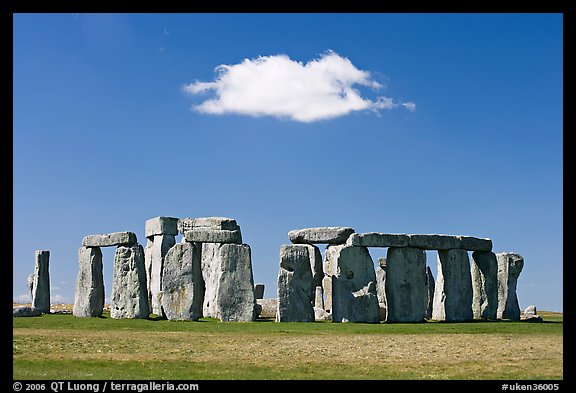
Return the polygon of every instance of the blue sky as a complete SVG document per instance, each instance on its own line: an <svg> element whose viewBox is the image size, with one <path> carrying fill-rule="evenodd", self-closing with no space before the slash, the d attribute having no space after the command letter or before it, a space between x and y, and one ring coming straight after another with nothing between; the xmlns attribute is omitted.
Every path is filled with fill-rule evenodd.
<svg viewBox="0 0 576 393"><path fill-rule="evenodd" d="M33 268L34 250L51 250L50 269L53 301L72 302L77 271L77 251L84 235L131 230L144 245L144 222L159 215L178 217L228 216L238 220L246 243L251 246L254 281L266 284L265 297L275 297L280 245L288 243L288 230L316 226L351 226L358 232L423 233L458 234L493 238L494 252L513 251L525 256L525 266L517 284L520 306L559 311L563 310L563 67L562 14L15 14L13 65L13 298L27 294L26 278ZM274 83L255 83L253 79L277 67L257 68L283 58L286 71L283 75L292 110L280 115L273 109ZM307 80L297 79L330 55L364 77L365 84L341 79L331 62ZM110 295L113 249L104 249L106 295ZM245 106L233 110L225 100L247 90L244 86L254 86L254 95L233 102ZM185 86L208 82L213 90L186 93ZM208 113L199 109L207 100L215 100L221 113ZM329 112L352 96L360 106ZM427 252L428 263L436 273L436 254ZM302 95L290 96L293 83L299 83ZM328 94L317 96L327 101L313 102L317 92L326 87ZM385 249L369 249L375 262ZM248 77L241 66L254 66ZM322 119L320 109L332 114ZM223 64L229 71L214 71Z"/></svg>

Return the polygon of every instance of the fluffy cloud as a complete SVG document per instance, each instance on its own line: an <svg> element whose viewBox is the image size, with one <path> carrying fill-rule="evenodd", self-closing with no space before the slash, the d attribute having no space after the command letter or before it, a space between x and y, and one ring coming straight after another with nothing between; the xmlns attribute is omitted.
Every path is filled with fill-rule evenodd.
<svg viewBox="0 0 576 393"><path fill-rule="evenodd" d="M365 98L355 86L362 86L375 90L382 89L382 85L372 79L369 72L356 68L349 59L342 57L333 51L329 51L317 59L312 60L305 64L292 60L287 55L264 56L253 59L247 59L236 65L221 65L216 68L217 78L211 82L202 82L198 81L182 86L185 93L196 94L213 92L215 96L192 108L198 112L219 115L232 113L254 116L272 116L306 123L338 117L357 111L378 111L402 106L411 111L416 110L413 102L397 103L391 98L379 96L374 99Z"/></svg>

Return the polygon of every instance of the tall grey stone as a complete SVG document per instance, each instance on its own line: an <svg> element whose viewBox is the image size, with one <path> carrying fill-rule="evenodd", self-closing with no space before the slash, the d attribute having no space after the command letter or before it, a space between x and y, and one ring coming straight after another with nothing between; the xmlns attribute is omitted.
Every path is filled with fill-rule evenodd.
<svg viewBox="0 0 576 393"><path fill-rule="evenodd" d="M118 246L122 245L129 246L136 244L137 240L136 235L132 232L113 232L115 233L89 235L83 238L82 245L86 247L99 247L114 246Z"/></svg>
<svg viewBox="0 0 576 393"><path fill-rule="evenodd" d="M313 245L304 245L309 249L310 264L313 280L313 291L316 286L322 286L322 280L324 276L323 267L322 254L320 250L317 246Z"/></svg>
<svg viewBox="0 0 576 393"><path fill-rule="evenodd" d="M496 254L498 265L498 298L497 319L520 320L520 310L516 291L518 278L524 266L524 260L522 256L516 253L505 252Z"/></svg>
<svg viewBox="0 0 576 393"><path fill-rule="evenodd" d="M257 283L254 288L254 291L255 299L263 299L264 297L264 295L265 285L261 283Z"/></svg>
<svg viewBox="0 0 576 393"><path fill-rule="evenodd" d="M474 318L490 320L496 319L498 304L498 264L496 256L492 251L474 251L472 254L472 260L471 271L473 294L473 301L472 305Z"/></svg>
<svg viewBox="0 0 576 393"><path fill-rule="evenodd" d="M329 261L332 285L332 322L355 322L378 323L378 301L376 291L376 280L373 261L366 247L360 247L340 245L327 247L326 255Z"/></svg>
<svg viewBox="0 0 576 393"><path fill-rule="evenodd" d="M348 239L346 244L349 245L371 247L407 247L408 245L410 236L406 234L390 234L386 233L370 232L371 233L352 234Z"/></svg>
<svg viewBox="0 0 576 393"><path fill-rule="evenodd" d="M389 247L387 253L386 262L386 280L387 322L424 322L426 315L426 311L428 296L426 285L426 255L424 251L416 248L408 247Z"/></svg>
<svg viewBox="0 0 576 393"><path fill-rule="evenodd" d="M324 308L326 311L331 313L332 307L332 276L330 275L325 275L322 281L322 288L324 296Z"/></svg>
<svg viewBox="0 0 576 393"><path fill-rule="evenodd" d="M32 296L32 307L42 313L50 313L50 289L49 266L49 260L50 252L46 250L35 250L35 259L34 276Z"/></svg>
<svg viewBox="0 0 576 393"><path fill-rule="evenodd" d="M225 321L233 321L244 322L253 321L256 302L254 295L254 286L251 259L251 251L249 245L211 243L202 243L201 260L202 274L205 284L205 293L203 311L204 316L216 318Z"/></svg>
<svg viewBox="0 0 576 393"><path fill-rule="evenodd" d="M472 292L471 269L468 254L466 250L458 249L438 250L438 261L437 276L435 286L434 299L432 319L442 321L467 321L473 319L472 304L472 300L473 296Z"/></svg>
<svg viewBox="0 0 576 393"><path fill-rule="evenodd" d="M151 237L147 237L147 242L144 248L145 268L147 281L148 301L152 309L152 291L151 287L152 271L152 252L154 241L154 236L149 236Z"/></svg>
<svg viewBox="0 0 576 393"><path fill-rule="evenodd" d="M165 314L169 320L198 320L202 315L204 288L199 256L194 245L190 243L179 243L171 247L164 257L163 272L161 280L161 304Z"/></svg>
<svg viewBox="0 0 576 393"><path fill-rule="evenodd" d="M376 289L379 306L379 321L386 321L387 315L386 285L386 271L387 261L386 257L378 257L378 263L375 269L376 283Z"/></svg>
<svg viewBox="0 0 576 393"><path fill-rule="evenodd" d="M34 273L32 273L28 276L27 281L27 285L29 290L30 298L31 299L32 299L33 295L34 283ZM29 300L31 301L33 300Z"/></svg>
<svg viewBox="0 0 576 393"><path fill-rule="evenodd" d="M314 300L313 295L315 286L313 286L313 279L310 262L309 248L305 245L282 245L280 249L280 268L278 278L278 305L277 322L313 322L315 319L313 304Z"/></svg>
<svg viewBox="0 0 576 393"><path fill-rule="evenodd" d="M349 227L318 227L314 228L307 228L288 231L289 240L294 244L344 244L350 235L354 233L354 229Z"/></svg>
<svg viewBox="0 0 576 393"><path fill-rule="evenodd" d="M431 270L429 266L426 266L426 280L427 298L426 315L426 319L432 319L433 304L434 300L435 281Z"/></svg>
<svg viewBox="0 0 576 393"><path fill-rule="evenodd" d="M147 238L158 235L172 235L174 236L178 234L178 230L177 226L178 218L160 216L147 220L145 224L145 235Z"/></svg>
<svg viewBox="0 0 576 393"><path fill-rule="evenodd" d="M81 246L78 251L78 259L79 269L77 277L73 310L73 315L77 317L100 317L102 314L105 300L104 287L102 257L102 253L100 247L87 247Z"/></svg>
<svg viewBox="0 0 576 393"><path fill-rule="evenodd" d="M111 317L116 319L123 318L148 318L150 313L148 298L148 292L146 286L146 277L143 247L139 243L131 246L118 246L115 253L114 260L112 283L112 294Z"/></svg>
<svg viewBox="0 0 576 393"><path fill-rule="evenodd" d="M324 310L324 306L323 291L321 284L320 286L316 286L315 290L314 305L315 308L320 308Z"/></svg>
<svg viewBox="0 0 576 393"><path fill-rule="evenodd" d="M150 285L149 289L151 302L150 301L151 312L159 316L163 316L161 296L162 296L162 291L161 287L163 270L164 259L170 248L176 244L175 236L171 235L154 235L150 255L151 259L150 266Z"/></svg>

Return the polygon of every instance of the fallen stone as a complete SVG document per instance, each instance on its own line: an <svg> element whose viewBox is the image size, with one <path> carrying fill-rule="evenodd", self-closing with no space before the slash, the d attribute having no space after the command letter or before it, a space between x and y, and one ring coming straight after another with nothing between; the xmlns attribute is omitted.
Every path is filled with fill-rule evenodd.
<svg viewBox="0 0 576 393"><path fill-rule="evenodd" d="M460 242L460 248L470 251L479 251L490 252L492 249L492 240L488 238L478 238L467 236L457 236Z"/></svg>
<svg viewBox="0 0 576 393"><path fill-rule="evenodd" d="M174 320L178 321L189 320L195 321L202 317L202 313L204 290L204 286L200 264L200 258L193 243L178 243L169 249L164 257L163 274L161 280L161 305L166 317L170 320Z"/></svg>
<svg viewBox="0 0 576 393"><path fill-rule="evenodd" d="M524 317L531 316L537 315L537 311L536 306L532 305L529 305L524 311Z"/></svg>
<svg viewBox="0 0 576 393"><path fill-rule="evenodd" d="M498 298L497 319L520 320L520 310L516 291L518 278L524 266L524 259L520 254L505 252L496 254L498 265Z"/></svg>
<svg viewBox="0 0 576 393"><path fill-rule="evenodd" d="M22 307L17 307L13 308L13 317L32 317L41 316L42 312L39 310L33 307L27 306L20 306Z"/></svg>
<svg viewBox="0 0 576 393"><path fill-rule="evenodd" d="M387 322L422 322L425 320L428 297L428 292L426 286L426 255L424 251L420 249L409 247L389 247L387 253L386 262L386 281L385 290L386 294Z"/></svg>
<svg viewBox="0 0 576 393"><path fill-rule="evenodd" d="M116 232L114 233L89 235L83 238L82 245L85 247L95 247L118 246L130 246L136 244L137 240L135 233L131 232Z"/></svg>
<svg viewBox="0 0 576 393"><path fill-rule="evenodd" d="M46 250L35 250L35 264L33 276L32 306L42 313L49 313L50 307L50 289L49 266L49 260L50 252Z"/></svg>
<svg viewBox="0 0 576 393"><path fill-rule="evenodd" d="M410 234L409 239L408 246L410 247L422 249L427 250L439 250L460 249L460 240L455 236L436 234Z"/></svg>
<svg viewBox="0 0 576 393"><path fill-rule="evenodd" d="M435 286L432 319L440 321L467 321L473 319L472 302L473 295L470 268L470 264L467 251L460 249L438 250L438 261L437 276Z"/></svg>
<svg viewBox="0 0 576 393"><path fill-rule="evenodd" d="M409 236L405 234L393 234L383 233L372 232L368 233L364 233L360 234L356 233L351 234L346 243L348 245L370 247L407 247L409 242Z"/></svg>
<svg viewBox="0 0 576 393"><path fill-rule="evenodd" d="M350 235L354 233L354 229L349 227L318 227L314 228L309 228L293 230L289 231L288 234L289 240L294 244L344 244Z"/></svg>
<svg viewBox="0 0 576 393"><path fill-rule="evenodd" d="M149 256L151 257L150 268L150 277L149 281L150 285L149 289L150 293L150 302L151 312L159 316L164 316L162 309L162 303L161 299L162 293L162 277L164 269L164 263L165 257L168 252L176 243L174 235L155 235L153 239L152 247Z"/></svg>
<svg viewBox="0 0 576 393"><path fill-rule="evenodd" d="M148 220L145 223L145 234L146 238L158 235L178 235L178 227L177 229L178 218L170 217L159 216Z"/></svg>
<svg viewBox="0 0 576 393"><path fill-rule="evenodd" d="M317 321L331 321L331 314L327 312L322 308L316 307L313 308L314 312L314 320Z"/></svg>
<svg viewBox="0 0 576 393"><path fill-rule="evenodd" d="M472 307L473 313L475 319L493 320L497 318L498 298L498 264L495 253L488 251L473 251L472 256L471 275L472 279L473 299Z"/></svg>
<svg viewBox="0 0 576 393"><path fill-rule="evenodd" d="M265 285L260 283L257 283L254 288L254 294L256 299L263 299L264 295Z"/></svg>
<svg viewBox="0 0 576 393"><path fill-rule="evenodd" d="M218 230L206 228L195 228L185 232L184 236L186 241L190 242L213 243L225 243L242 244L242 238L240 230Z"/></svg>
<svg viewBox="0 0 576 393"><path fill-rule="evenodd" d="M240 230L240 228L235 220L230 218L222 217L204 217L200 218L182 218L177 221L177 227L178 231L182 234L190 230L199 228L217 230Z"/></svg>
<svg viewBox="0 0 576 393"><path fill-rule="evenodd" d="M268 298L264 299L256 299L257 305L261 306L261 310L257 317L259 318L272 319L276 319L277 311L277 303L278 303L276 298Z"/></svg>
<svg viewBox="0 0 576 393"><path fill-rule="evenodd" d="M112 294L111 317L116 319L123 318L141 318L145 319L149 317L150 311L148 299L148 292L146 286L146 277L143 248L139 243L131 246L118 246L115 253L114 260L112 283Z"/></svg>
<svg viewBox="0 0 576 393"><path fill-rule="evenodd" d="M103 267L102 264L102 253L100 247L87 247L81 246L78 251L78 259L79 269L77 277L73 310L73 315L77 317L101 317L103 310L105 297L104 292Z"/></svg>
<svg viewBox="0 0 576 393"><path fill-rule="evenodd" d="M427 296L426 319L432 319L432 315L434 296L435 285L435 281L431 270L429 266L426 266L426 282Z"/></svg>
<svg viewBox="0 0 576 393"><path fill-rule="evenodd" d="M543 322L543 318L537 314L537 311L535 306L534 305L530 305L525 309L521 319L522 320L529 322Z"/></svg>
<svg viewBox="0 0 576 393"><path fill-rule="evenodd" d="M280 249L280 268L278 278L278 287L277 291L278 305L277 322L310 322L314 321L314 314L313 305L314 299L313 295L315 290L310 263L309 248L305 245L291 244L293 245L282 245Z"/></svg>

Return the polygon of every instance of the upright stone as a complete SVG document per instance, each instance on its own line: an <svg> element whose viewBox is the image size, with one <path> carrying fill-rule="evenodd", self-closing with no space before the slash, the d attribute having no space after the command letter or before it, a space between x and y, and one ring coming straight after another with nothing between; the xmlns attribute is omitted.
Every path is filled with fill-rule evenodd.
<svg viewBox="0 0 576 393"><path fill-rule="evenodd" d="M144 249L145 267L147 282L147 288L149 305L152 305L152 289L151 285L152 275L152 253L154 241L154 236L151 236L146 239L148 240Z"/></svg>
<svg viewBox="0 0 576 393"><path fill-rule="evenodd" d="M426 309L428 297L426 285L426 255L424 251L416 248L408 247L390 247L387 252L386 277L387 322L424 322L426 315Z"/></svg>
<svg viewBox="0 0 576 393"><path fill-rule="evenodd" d="M479 319L491 320L496 319L498 304L498 264L496 256L492 251L474 251L472 254L472 260L471 271L473 294L473 301L472 306L474 318Z"/></svg>
<svg viewBox="0 0 576 393"><path fill-rule="evenodd" d="M311 245L306 245L307 249L308 248L310 260L310 264L313 280L313 286L312 291L314 291L314 288L318 286L322 286L322 280L324 276L323 267L322 254L320 250L317 246Z"/></svg>
<svg viewBox="0 0 576 393"><path fill-rule="evenodd" d="M349 227L317 227L315 228L307 228L289 231L288 236L290 241L294 244L344 244L352 233L354 233L354 229Z"/></svg>
<svg viewBox="0 0 576 393"><path fill-rule="evenodd" d="M34 282L34 273L32 273L28 276L27 281L27 285L29 290L30 298L31 299L32 299L34 295L33 296ZM31 301L33 300L29 300Z"/></svg>
<svg viewBox="0 0 576 393"><path fill-rule="evenodd" d="M176 245L175 236L171 235L155 235L150 255L151 256L150 271L150 284L151 312L159 316L163 316L161 299L162 291L161 286L164 260L165 256L172 246Z"/></svg>
<svg viewBox="0 0 576 393"><path fill-rule="evenodd" d="M387 311L386 288L386 273L387 261L386 257L379 257L378 260L378 265L375 269L376 283L376 289L379 307L379 321L386 321L387 317Z"/></svg>
<svg viewBox="0 0 576 393"><path fill-rule="evenodd" d="M148 298L148 292L146 286L146 277L143 248L139 243L131 246L118 246L115 253L114 261L112 285L112 294L111 317L116 319L123 318L148 318L150 313Z"/></svg>
<svg viewBox="0 0 576 393"><path fill-rule="evenodd" d="M255 299L263 299L264 297L265 284L257 283L254 289Z"/></svg>
<svg viewBox="0 0 576 393"><path fill-rule="evenodd" d="M305 245L282 245L280 251L280 269L278 279L278 305L277 322L313 322L315 318L313 306L313 279L310 262L309 248Z"/></svg>
<svg viewBox="0 0 576 393"><path fill-rule="evenodd" d="M163 272L161 280L161 304L165 314L169 320L198 320L202 315L202 311L204 288L201 271L199 256L194 245L190 243L179 243L171 247L164 257Z"/></svg>
<svg viewBox="0 0 576 393"><path fill-rule="evenodd" d="M87 247L81 246L78 251L78 260L79 268L75 291L75 298L73 310L73 315L77 317L101 317L103 310L105 297L104 292L104 285L102 267L102 253L100 247Z"/></svg>
<svg viewBox="0 0 576 393"><path fill-rule="evenodd" d="M49 267L49 260L50 252L43 250L35 250L35 264L33 276L32 297L32 307L43 313L50 313L50 290Z"/></svg>
<svg viewBox="0 0 576 393"><path fill-rule="evenodd" d="M322 281L322 289L324 297L324 307L325 311L331 313L332 307L332 276L330 275L325 275Z"/></svg>
<svg viewBox="0 0 576 393"><path fill-rule="evenodd" d="M378 301L376 291L376 280L373 261L366 247L361 247L338 245L329 247L330 253L327 249L327 259L329 254L332 277L332 322L355 322L378 323Z"/></svg>
<svg viewBox="0 0 576 393"><path fill-rule="evenodd" d="M496 254L498 265L498 298L497 319L520 320L520 310L518 302L516 290L517 286L517 280L524 266L524 259L520 254L506 252Z"/></svg>
<svg viewBox="0 0 576 393"><path fill-rule="evenodd" d="M324 310L324 303L322 286L316 286L315 291L314 304L314 308L319 308L323 310Z"/></svg>
<svg viewBox="0 0 576 393"><path fill-rule="evenodd" d="M432 319L442 321L467 321L473 319L472 304L472 286L470 268L470 264L467 251L460 249L438 250L438 262L437 277L435 286L433 312Z"/></svg>
<svg viewBox="0 0 576 393"><path fill-rule="evenodd" d="M426 266L426 282L427 296L426 319L432 319L433 303L434 299L435 281L431 270L429 266Z"/></svg>

